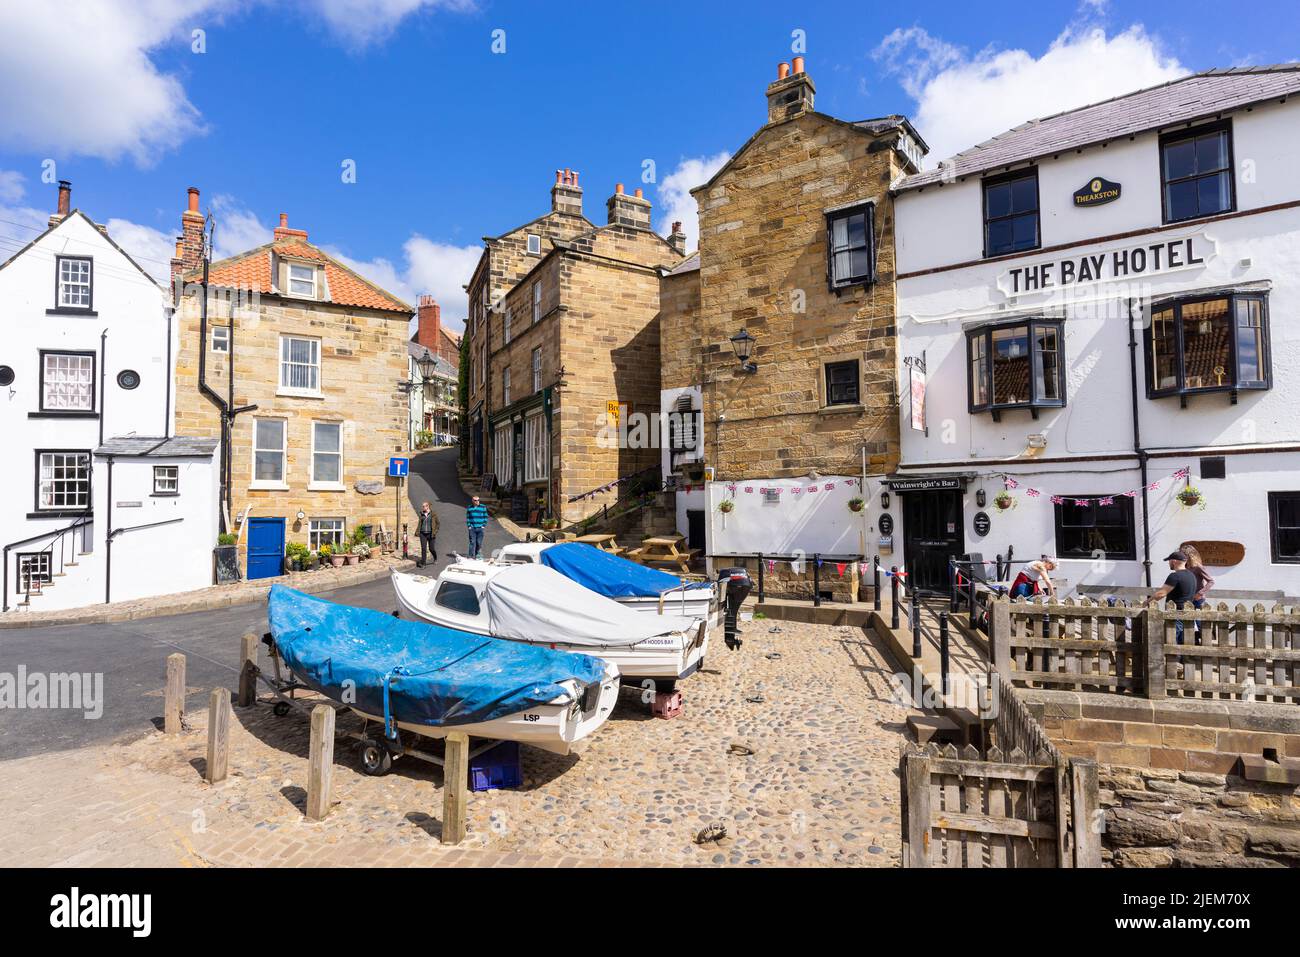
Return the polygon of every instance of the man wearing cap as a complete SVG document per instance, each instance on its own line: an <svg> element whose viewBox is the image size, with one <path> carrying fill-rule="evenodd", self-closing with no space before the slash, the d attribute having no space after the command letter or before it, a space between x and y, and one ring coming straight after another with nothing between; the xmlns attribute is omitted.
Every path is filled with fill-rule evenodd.
<svg viewBox="0 0 1300 957"><path fill-rule="evenodd" d="M474 558L480 558L483 537L488 518L488 509L481 504L479 496L475 495L472 499L472 505L466 509L466 520L467 524L469 557Z"/></svg>
<svg viewBox="0 0 1300 957"><path fill-rule="evenodd" d="M1148 602L1157 604L1167 601L1175 603L1175 607L1181 609L1190 602L1198 591L1199 585L1196 575L1187 568L1188 555L1181 551L1174 551L1167 556L1166 560L1169 564L1171 571L1164 584L1153 593ZM1178 644L1183 644L1183 621L1175 621L1175 639Z"/></svg>

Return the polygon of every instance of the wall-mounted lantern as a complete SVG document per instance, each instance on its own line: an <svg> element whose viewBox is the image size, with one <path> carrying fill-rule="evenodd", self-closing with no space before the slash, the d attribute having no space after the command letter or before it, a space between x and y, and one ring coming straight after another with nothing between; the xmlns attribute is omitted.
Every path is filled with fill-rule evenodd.
<svg viewBox="0 0 1300 957"><path fill-rule="evenodd" d="M757 364L750 361L756 339L743 328L738 333L730 338L733 351L740 363L741 371L752 374L757 371Z"/></svg>

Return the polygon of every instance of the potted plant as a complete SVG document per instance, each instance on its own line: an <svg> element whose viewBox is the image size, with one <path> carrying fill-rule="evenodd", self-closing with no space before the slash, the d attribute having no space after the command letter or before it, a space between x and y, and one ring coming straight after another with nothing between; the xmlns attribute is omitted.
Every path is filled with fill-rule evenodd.
<svg viewBox="0 0 1300 957"><path fill-rule="evenodd" d="M370 556L371 548L366 542L360 542L353 545L350 553L359 560L365 560Z"/></svg>
<svg viewBox="0 0 1300 957"><path fill-rule="evenodd" d="M320 554L322 561L328 561L332 567L341 567L344 563L345 559L342 553L336 551L332 545L326 544L321 546L320 550Z"/></svg>
<svg viewBox="0 0 1300 957"><path fill-rule="evenodd" d="M1200 510L1204 510L1206 506L1206 502L1203 493L1195 486L1189 484L1177 493L1177 499L1184 508L1189 508L1196 507Z"/></svg>
<svg viewBox="0 0 1300 957"><path fill-rule="evenodd" d="M724 514L728 514L734 510L735 503L733 499L723 499L718 506L719 511Z"/></svg>
<svg viewBox="0 0 1300 957"><path fill-rule="evenodd" d="M218 534L217 544L214 550L215 580L218 585L240 581L238 558L237 536L228 532Z"/></svg>
<svg viewBox="0 0 1300 957"><path fill-rule="evenodd" d="M994 497L993 502L996 508L1000 511L1007 511L1015 508L1017 503L1015 497L1011 495L1009 491L1003 490Z"/></svg>
<svg viewBox="0 0 1300 957"><path fill-rule="evenodd" d="M306 567L309 550L306 544L291 542L286 547L286 565L288 571L302 571Z"/></svg>
<svg viewBox="0 0 1300 957"><path fill-rule="evenodd" d="M848 506L849 510L856 513L862 512L865 506L865 500L860 496L856 496L848 501Z"/></svg>

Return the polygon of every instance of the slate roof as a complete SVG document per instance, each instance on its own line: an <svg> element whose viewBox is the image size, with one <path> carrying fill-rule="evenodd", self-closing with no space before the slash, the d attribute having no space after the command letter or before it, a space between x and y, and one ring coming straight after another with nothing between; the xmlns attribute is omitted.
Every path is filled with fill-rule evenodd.
<svg viewBox="0 0 1300 957"><path fill-rule="evenodd" d="M962 177L1071 150L1210 117L1300 92L1300 62L1275 65L1214 69L1101 102L1030 121L961 152L936 169L903 177L893 187L896 193L937 183L944 177Z"/></svg>
<svg viewBox="0 0 1300 957"><path fill-rule="evenodd" d="M700 256L698 250L666 273L666 275L677 275L700 270Z"/></svg>
<svg viewBox="0 0 1300 957"><path fill-rule="evenodd" d="M159 437L123 436L108 439L94 453L98 455L145 456L158 458L188 456L209 456L214 452L220 440L214 438L187 436Z"/></svg>

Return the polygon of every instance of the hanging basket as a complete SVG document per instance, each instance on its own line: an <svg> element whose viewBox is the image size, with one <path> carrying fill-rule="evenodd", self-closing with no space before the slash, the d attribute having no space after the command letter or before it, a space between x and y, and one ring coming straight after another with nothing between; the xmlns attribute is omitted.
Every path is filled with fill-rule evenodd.
<svg viewBox="0 0 1300 957"><path fill-rule="evenodd" d="M1015 508L1017 504L1016 498L1006 491L1001 491L993 499L994 506L1000 511L1004 512Z"/></svg>
<svg viewBox="0 0 1300 957"><path fill-rule="evenodd" d="M734 508L734 500L730 499L723 499L718 506L718 510L725 515L726 514L732 512Z"/></svg>
<svg viewBox="0 0 1300 957"><path fill-rule="evenodd" d="M865 500L859 496L849 500L848 505L849 510L856 513L862 512L865 507Z"/></svg>
<svg viewBox="0 0 1300 957"><path fill-rule="evenodd" d="M1206 501L1204 495L1198 488L1188 485L1177 493L1176 497L1180 504L1185 508L1196 508L1199 510L1204 510L1206 506Z"/></svg>

